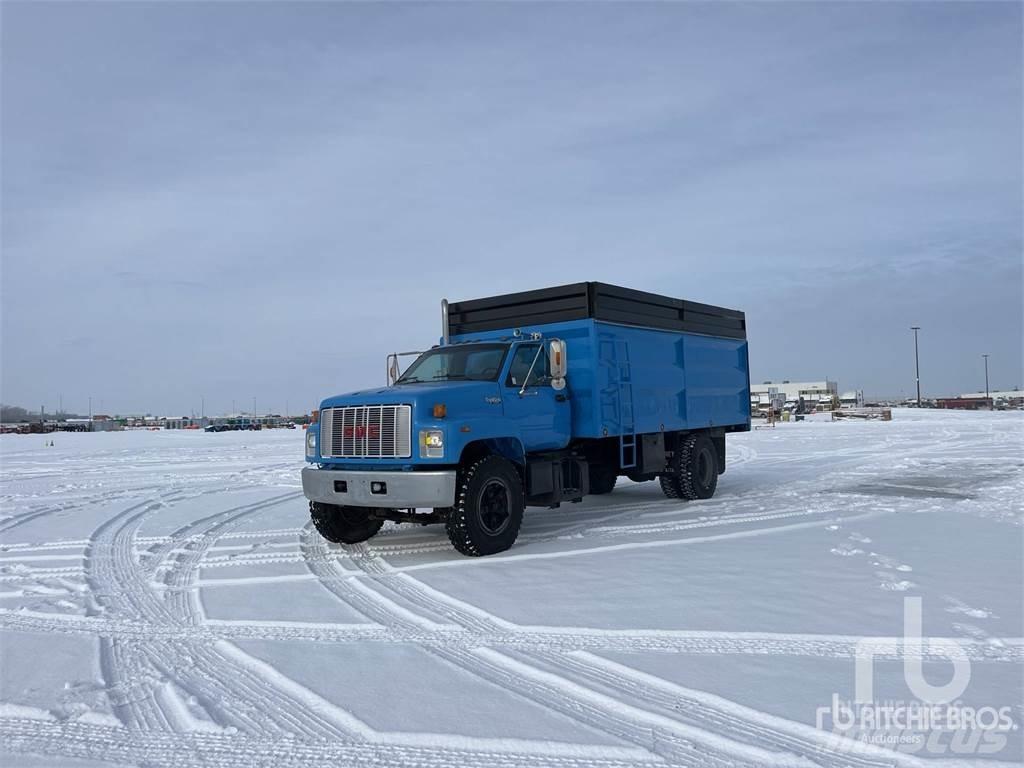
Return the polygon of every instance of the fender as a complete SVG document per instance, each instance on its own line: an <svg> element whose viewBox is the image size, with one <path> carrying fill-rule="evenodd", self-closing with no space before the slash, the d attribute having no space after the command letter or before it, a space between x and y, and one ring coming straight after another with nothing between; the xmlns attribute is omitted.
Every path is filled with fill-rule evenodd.
<svg viewBox="0 0 1024 768"><path fill-rule="evenodd" d="M452 419L447 426L453 456L458 455L460 464L468 458L474 459L479 455L490 453L500 455L521 466L525 466L525 451L523 441L518 429L506 419L502 413L498 412L486 418Z"/></svg>

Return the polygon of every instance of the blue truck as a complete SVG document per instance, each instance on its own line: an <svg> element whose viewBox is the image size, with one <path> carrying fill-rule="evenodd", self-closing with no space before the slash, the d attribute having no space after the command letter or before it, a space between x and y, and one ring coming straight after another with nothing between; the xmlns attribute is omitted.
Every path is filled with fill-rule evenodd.
<svg viewBox="0 0 1024 768"><path fill-rule="evenodd" d="M587 282L442 305L441 343L422 353L393 353L387 357L387 386L326 398L307 432L302 482L314 526L329 541L350 544L366 541L387 521L444 525L454 548L466 555L481 556L509 549L517 537L526 505L553 508L591 494L610 494L621 475L638 482L658 480L666 497L685 500L711 498L725 469L726 434L750 430L750 388L745 316L742 312L596 282ZM418 355L403 372L399 367L404 355Z"/></svg>

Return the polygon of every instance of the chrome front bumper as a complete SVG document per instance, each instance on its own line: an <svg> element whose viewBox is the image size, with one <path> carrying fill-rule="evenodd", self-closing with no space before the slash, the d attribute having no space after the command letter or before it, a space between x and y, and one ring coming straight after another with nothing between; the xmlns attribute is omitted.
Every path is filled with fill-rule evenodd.
<svg viewBox="0 0 1024 768"><path fill-rule="evenodd" d="M302 470L302 483L305 496L312 501L337 505L394 508L440 508L453 506L455 498L456 471L357 471L335 470L307 467Z"/></svg>

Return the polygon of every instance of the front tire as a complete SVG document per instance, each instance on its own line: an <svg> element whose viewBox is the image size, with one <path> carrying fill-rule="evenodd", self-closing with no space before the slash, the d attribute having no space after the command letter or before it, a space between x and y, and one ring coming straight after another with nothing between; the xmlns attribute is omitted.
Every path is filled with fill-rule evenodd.
<svg viewBox="0 0 1024 768"><path fill-rule="evenodd" d="M711 439L706 434L690 434L682 439L669 466L669 472L660 476L661 487L666 497L673 499L695 500L712 498L717 487L718 475L718 454Z"/></svg>
<svg viewBox="0 0 1024 768"><path fill-rule="evenodd" d="M480 459L460 473L456 502L446 521L446 531L455 549L466 556L480 556L492 554L509 549L516 539L521 525L525 506L525 498L520 477L514 465L500 456L491 455Z"/></svg>
<svg viewBox="0 0 1024 768"><path fill-rule="evenodd" d="M374 536L382 527L384 521L370 517L371 508L333 505L310 501L310 514L314 526L323 538L334 543L353 544L365 541Z"/></svg>

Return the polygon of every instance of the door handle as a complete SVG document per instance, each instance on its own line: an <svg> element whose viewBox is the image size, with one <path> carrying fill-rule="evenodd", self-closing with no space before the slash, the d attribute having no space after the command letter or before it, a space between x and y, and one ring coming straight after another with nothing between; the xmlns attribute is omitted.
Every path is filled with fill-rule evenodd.
<svg viewBox="0 0 1024 768"><path fill-rule="evenodd" d="M568 400L568 397L564 394L560 393L555 395L555 400L558 402L564 402Z"/></svg>

